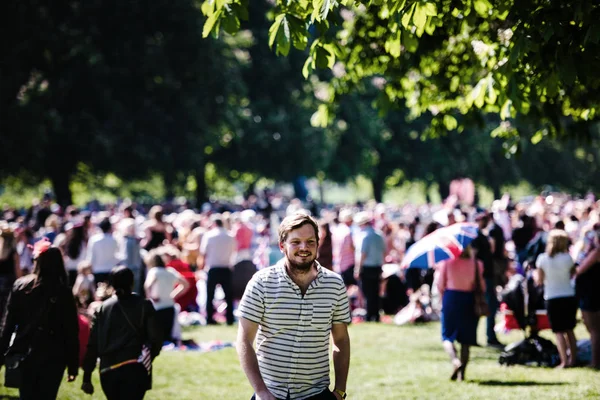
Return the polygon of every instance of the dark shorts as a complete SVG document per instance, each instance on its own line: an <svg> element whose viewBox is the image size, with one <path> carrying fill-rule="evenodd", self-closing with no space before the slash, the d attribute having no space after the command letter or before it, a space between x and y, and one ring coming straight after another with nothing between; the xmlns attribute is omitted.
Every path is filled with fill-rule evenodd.
<svg viewBox="0 0 600 400"><path fill-rule="evenodd" d="M356 285L358 284L355 278L354 277L354 266L350 266L350 267L341 273L345 286Z"/></svg>
<svg viewBox="0 0 600 400"><path fill-rule="evenodd" d="M574 329L576 325L577 301L576 297L561 297L547 300L546 303L547 312L551 328L553 332L558 333L569 331Z"/></svg>
<svg viewBox="0 0 600 400"><path fill-rule="evenodd" d="M580 297L579 306L580 307L582 311L591 312L596 312L600 311L600 296L596 295L589 296L585 295Z"/></svg>

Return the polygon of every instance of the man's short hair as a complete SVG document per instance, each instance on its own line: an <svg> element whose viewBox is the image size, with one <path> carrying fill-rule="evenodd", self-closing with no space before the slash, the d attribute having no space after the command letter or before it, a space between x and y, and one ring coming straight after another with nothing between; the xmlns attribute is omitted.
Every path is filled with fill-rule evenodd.
<svg viewBox="0 0 600 400"><path fill-rule="evenodd" d="M218 214L212 214L210 217L211 222L215 224L218 227L222 227L224 226L222 214Z"/></svg>
<svg viewBox="0 0 600 400"><path fill-rule="evenodd" d="M300 228L305 225L309 224L313 227L318 244L319 236L319 232L318 225L315 219L309 215L304 213L295 213L284 218L279 227L279 243L283 243L287 238L288 234L292 231Z"/></svg>
<svg viewBox="0 0 600 400"><path fill-rule="evenodd" d="M108 233L110 230L112 226L111 222L110 222L109 218L104 218L99 224L99 226L103 233Z"/></svg>

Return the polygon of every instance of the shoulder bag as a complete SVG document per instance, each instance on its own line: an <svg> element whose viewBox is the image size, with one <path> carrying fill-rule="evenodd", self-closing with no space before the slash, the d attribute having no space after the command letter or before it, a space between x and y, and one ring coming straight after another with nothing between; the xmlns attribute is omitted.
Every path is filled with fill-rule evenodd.
<svg viewBox="0 0 600 400"><path fill-rule="evenodd" d="M138 359L138 362L144 365L149 375L151 374L152 368L152 362L151 353L149 347L145 342L146 342L144 337L137 327L132 323L127 314L122 306L118 300L117 305L123 314L128 324L142 343L142 348L140 356ZM142 324L144 320L145 310L146 309L142 308L142 322ZM145 305L142 302L142 307Z"/></svg>

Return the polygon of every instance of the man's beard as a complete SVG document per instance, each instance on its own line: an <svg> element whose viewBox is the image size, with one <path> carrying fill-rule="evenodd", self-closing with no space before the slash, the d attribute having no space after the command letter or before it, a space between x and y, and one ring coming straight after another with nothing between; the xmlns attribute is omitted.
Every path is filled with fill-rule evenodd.
<svg viewBox="0 0 600 400"><path fill-rule="evenodd" d="M310 269L313 265L316 259L316 257L314 257L310 260L305 262L300 263L296 262L291 259L288 259L288 264L290 268L292 271L301 272L306 272L310 270Z"/></svg>

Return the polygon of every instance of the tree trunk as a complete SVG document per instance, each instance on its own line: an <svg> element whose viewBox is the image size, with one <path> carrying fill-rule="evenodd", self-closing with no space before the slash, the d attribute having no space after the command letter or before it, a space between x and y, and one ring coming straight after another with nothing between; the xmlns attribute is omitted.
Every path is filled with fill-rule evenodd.
<svg viewBox="0 0 600 400"><path fill-rule="evenodd" d="M72 204L72 193L69 185L70 183L71 174L59 171L55 171L54 173L51 173L50 179L52 183L53 189L56 199L56 201L63 209Z"/></svg>
<svg viewBox="0 0 600 400"><path fill-rule="evenodd" d="M500 199L502 195L500 185L495 183L492 186L494 200Z"/></svg>
<svg viewBox="0 0 600 400"><path fill-rule="evenodd" d="M376 202L380 203L382 202L384 186L384 181L379 175L375 175L371 180L373 191L374 198Z"/></svg>
<svg viewBox="0 0 600 400"><path fill-rule="evenodd" d="M441 199L443 202L450 194L450 183L448 182L442 181L438 181L438 188Z"/></svg>
<svg viewBox="0 0 600 400"><path fill-rule="evenodd" d="M195 172L196 188L196 207L201 209L202 204L208 201L206 180L205 179L205 170L204 166L197 168Z"/></svg>

